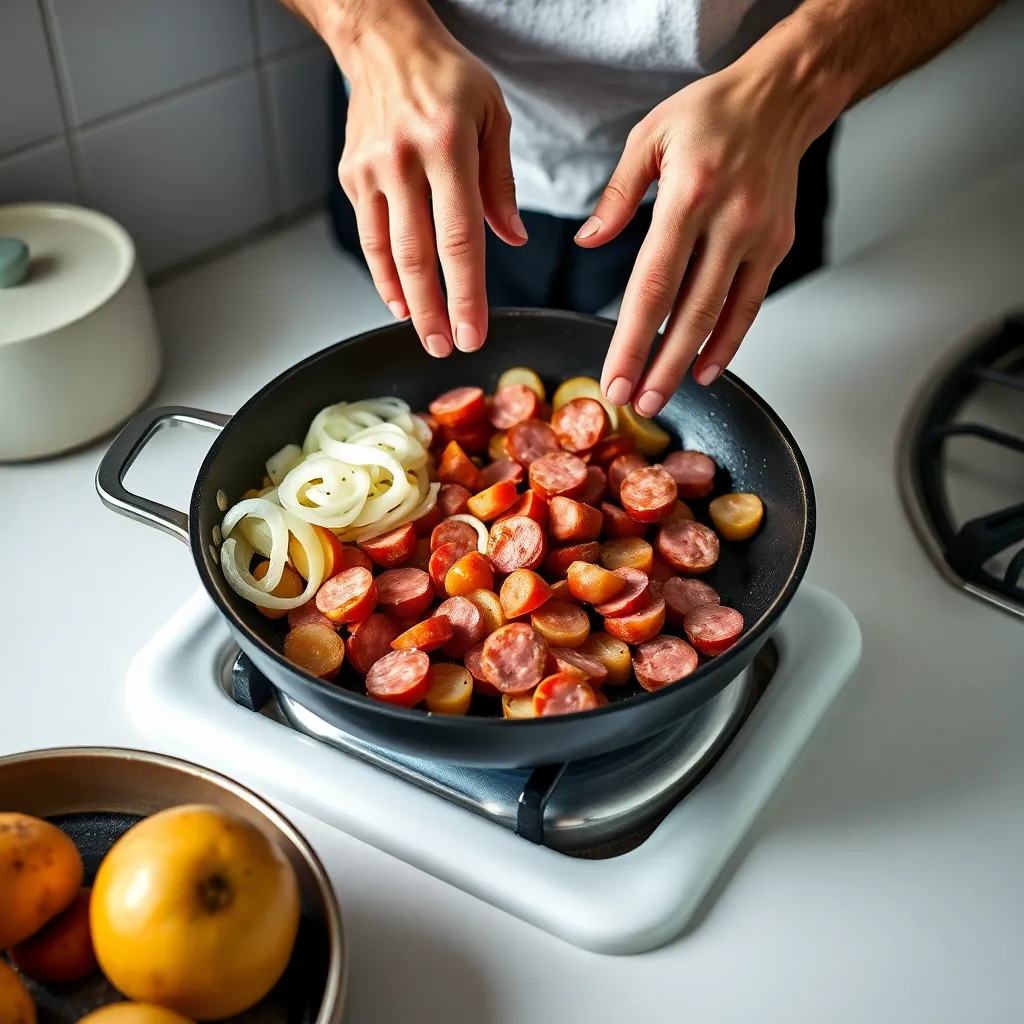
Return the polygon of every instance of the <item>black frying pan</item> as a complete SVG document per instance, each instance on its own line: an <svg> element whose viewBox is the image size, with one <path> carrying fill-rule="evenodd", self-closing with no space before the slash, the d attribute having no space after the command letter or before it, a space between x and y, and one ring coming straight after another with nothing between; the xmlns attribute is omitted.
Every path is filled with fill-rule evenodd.
<svg viewBox="0 0 1024 1024"><path fill-rule="evenodd" d="M329 403L395 394L421 410L441 392L459 384L476 384L491 392L501 372L520 364L536 369L551 392L560 381L576 375L599 376L614 324L599 318L557 312L508 310L492 312L487 345L477 353L436 360L425 354L410 324L396 324L344 341L301 362L264 387L231 418L182 408L146 409L124 427L102 460L96 486L107 507L176 535L190 545L201 580L243 650L276 687L334 726L384 747L458 764L511 768L563 762L607 752L652 735L711 698L738 675L763 645L801 580L811 552L815 524L813 492L807 466L791 435L773 411L750 389L728 373L706 389L687 379L658 418L679 446L704 450L721 466L715 492L750 491L762 497L766 512L762 530L745 544L723 544L720 560L708 577L726 603L741 610L748 628L739 642L726 653L703 664L689 678L651 694L633 685L607 689L612 702L591 712L562 717L505 721L496 700L476 697L468 717L448 717L381 704L364 695L359 678L343 676L337 684L320 681L285 660L280 651L286 626L266 619L227 586L212 553L213 533L228 505L263 478L265 459L289 441L301 443L314 414ZM122 478L151 435L176 422L222 429L200 468L187 515L125 491ZM695 513L706 521L706 502L693 502Z"/></svg>

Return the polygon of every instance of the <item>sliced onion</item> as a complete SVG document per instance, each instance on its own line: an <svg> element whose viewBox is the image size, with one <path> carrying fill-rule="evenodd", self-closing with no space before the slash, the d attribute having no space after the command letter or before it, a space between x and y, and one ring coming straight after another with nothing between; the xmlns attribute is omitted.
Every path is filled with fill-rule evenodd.
<svg viewBox="0 0 1024 1024"><path fill-rule="evenodd" d="M249 516L243 516L234 529L253 549L265 558L271 558L273 546L273 538L271 530L265 521Z"/></svg>
<svg viewBox="0 0 1024 1024"><path fill-rule="evenodd" d="M283 509L282 514L290 534L294 537L305 552L308 569L307 590L312 585L314 594L324 577L326 568L323 546L319 537L310 524L287 509Z"/></svg>
<svg viewBox="0 0 1024 1024"><path fill-rule="evenodd" d="M424 448L428 448L432 441L433 437L433 432L426 422L419 416L414 414L410 414L409 419L411 423L410 432L420 443Z"/></svg>
<svg viewBox="0 0 1024 1024"><path fill-rule="evenodd" d="M489 536L488 529L486 525L479 519L469 514L456 514L448 517L445 521L455 521L467 523L473 527L477 532L478 536L478 549L480 553L486 554Z"/></svg>
<svg viewBox="0 0 1024 1024"><path fill-rule="evenodd" d="M267 460L265 464L267 473L274 485L279 485L289 471L302 462L305 456L303 450L295 444L287 444Z"/></svg>
<svg viewBox="0 0 1024 1024"><path fill-rule="evenodd" d="M282 508L264 498L249 498L241 501L228 510L221 524L222 534L225 538L229 538L233 529L244 516L263 520L270 531L271 539L268 571L262 580L253 582L262 592L269 594L280 584L287 556L288 540L288 529Z"/></svg>
<svg viewBox="0 0 1024 1024"><path fill-rule="evenodd" d="M309 456L289 473L278 488L281 504L304 521L331 529L340 529L349 525L359 516L366 504L371 482L370 477L365 468L349 465L320 453ZM318 504L314 507L304 506L300 500L300 492L306 484L312 484L304 492L305 498Z"/></svg>
<svg viewBox="0 0 1024 1024"><path fill-rule="evenodd" d="M262 607L289 610L300 606L313 598L322 580L311 574L303 592L295 598L282 598L263 591L261 587L262 581L258 581L250 574L249 565L254 553L253 548L242 538L233 536L225 540L221 548L220 557L221 568L228 585L245 600ZM321 549L320 573L322 577L323 568L322 553ZM307 554L311 554L313 550L307 548Z"/></svg>

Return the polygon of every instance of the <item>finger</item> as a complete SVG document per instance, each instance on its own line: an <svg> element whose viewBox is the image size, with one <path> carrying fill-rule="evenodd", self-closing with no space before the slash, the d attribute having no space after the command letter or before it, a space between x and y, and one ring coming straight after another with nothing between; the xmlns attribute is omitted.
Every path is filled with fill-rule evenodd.
<svg viewBox="0 0 1024 1024"><path fill-rule="evenodd" d="M509 142L511 119L503 105L479 143L479 188L486 220L496 235L508 244L518 246L526 242L528 236L519 213L511 163Z"/></svg>
<svg viewBox="0 0 1024 1024"><path fill-rule="evenodd" d="M428 185L422 170L408 172L401 181L385 186L389 212L389 225L392 254L413 323L420 338L428 352L436 357L445 357L452 352L450 325L439 281Z"/></svg>
<svg viewBox="0 0 1024 1024"><path fill-rule="evenodd" d="M361 193L354 206L360 243L371 277L380 296L397 319L406 319L409 315L397 269L392 258L387 201L383 193L375 190L368 194Z"/></svg>
<svg viewBox="0 0 1024 1024"><path fill-rule="evenodd" d="M621 232L635 214L657 172L654 149L639 126L630 132L622 155L592 214L575 235L576 243L587 248L595 247L609 241Z"/></svg>
<svg viewBox="0 0 1024 1024"><path fill-rule="evenodd" d="M603 369L601 387L610 402L620 406L628 403L640 378L659 327L671 311L699 231L698 219L690 214L688 205L674 193L663 189L654 203L651 225L636 260L626 287L617 322Z"/></svg>
<svg viewBox="0 0 1024 1024"><path fill-rule="evenodd" d="M449 321L453 329L455 345L462 351L471 352L480 348L485 340L487 325L487 305L485 275L485 245L482 201L478 189L478 155L475 138L467 138L444 165L427 171L432 194L437 250L446 283Z"/></svg>
<svg viewBox="0 0 1024 1024"><path fill-rule="evenodd" d="M700 349L718 322L740 263L741 252L734 245L720 237L711 238L696 258L687 275L665 330L660 348L637 388L636 411L642 416L652 416L659 412L679 384Z"/></svg>
<svg viewBox="0 0 1024 1024"><path fill-rule="evenodd" d="M715 328L694 365L694 378L702 385L710 385L729 364L758 313L764 300L774 268L768 264L750 261L742 263L738 270L727 300Z"/></svg>

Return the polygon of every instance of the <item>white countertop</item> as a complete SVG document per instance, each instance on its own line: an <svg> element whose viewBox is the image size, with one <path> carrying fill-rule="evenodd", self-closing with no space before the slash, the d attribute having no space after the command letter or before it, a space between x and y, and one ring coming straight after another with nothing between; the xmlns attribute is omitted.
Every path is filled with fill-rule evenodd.
<svg viewBox="0 0 1024 1024"><path fill-rule="evenodd" d="M949 588L920 551L901 510L894 480L894 440L907 403L934 360L979 325L1024 304L1024 164L848 265L818 275L766 304L734 367L781 413L808 457L818 496L818 537L808 577L846 600L864 630L863 664L735 858L689 933L659 951L630 958L602 957L576 949L302 814L293 816L324 858L338 887L351 944L351 1024L517 1024L574 1021L824 1022L1019 1021L1019 973L1024 947L1024 633L1021 621ZM0 524L5 540L0 635L4 644L0 754L48 745L138 743L123 708L123 680L133 654L197 587L190 556L182 544L103 510L92 487L103 444L36 465L0 467ZM168 364L156 400L229 412L285 367L328 343L387 321L388 315L367 281L329 246L319 217L165 284L155 296ZM208 436L177 431L159 435L128 478L144 493L184 508Z"/></svg>

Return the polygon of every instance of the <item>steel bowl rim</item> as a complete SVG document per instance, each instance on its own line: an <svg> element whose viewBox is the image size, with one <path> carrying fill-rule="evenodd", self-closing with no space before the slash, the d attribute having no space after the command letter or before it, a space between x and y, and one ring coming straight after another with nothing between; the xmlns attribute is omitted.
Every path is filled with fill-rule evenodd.
<svg viewBox="0 0 1024 1024"><path fill-rule="evenodd" d="M313 875L324 915L329 951L329 961L323 994L314 1024L335 1024L343 1018L347 991L348 969L348 950L340 908L329 876L316 852L297 827L280 811L252 789L210 768L173 756L128 747L75 746L67 747L41 748L0 756L0 770L11 764L68 760L75 758L115 759L122 761L142 761L193 776L231 793L248 804L264 817L288 839L299 852Z"/></svg>
<svg viewBox="0 0 1024 1024"><path fill-rule="evenodd" d="M290 378L304 371L307 366L350 344L408 329L408 323L393 323L348 337L313 353L283 371L252 395L232 416L211 445L199 469L190 501L189 524L189 544L203 587L234 630L286 671L299 674L304 680L345 703L364 707L369 703L377 713L397 721L431 721L438 728L454 732L480 729L557 729L563 724L565 715L514 720L495 717L435 715L417 708L402 708L326 682L294 665L246 624L219 595L206 562L204 545L199 534L200 504L209 469L223 445L249 409ZM727 383L753 403L776 429L795 460L801 485L801 495L806 511L806 524L800 549L786 581L756 623L746 629L741 639L719 657L731 657L765 641L804 576L811 555L816 531L816 503L809 467L792 433L771 406L756 391L727 369L715 382L716 386ZM653 691L643 691L585 712L589 716L608 716L705 680L715 660L702 665L682 682ZM573 321L605 328L616 323L609 318L567 311L525 308L492 308L490 318Z"/></svg>

